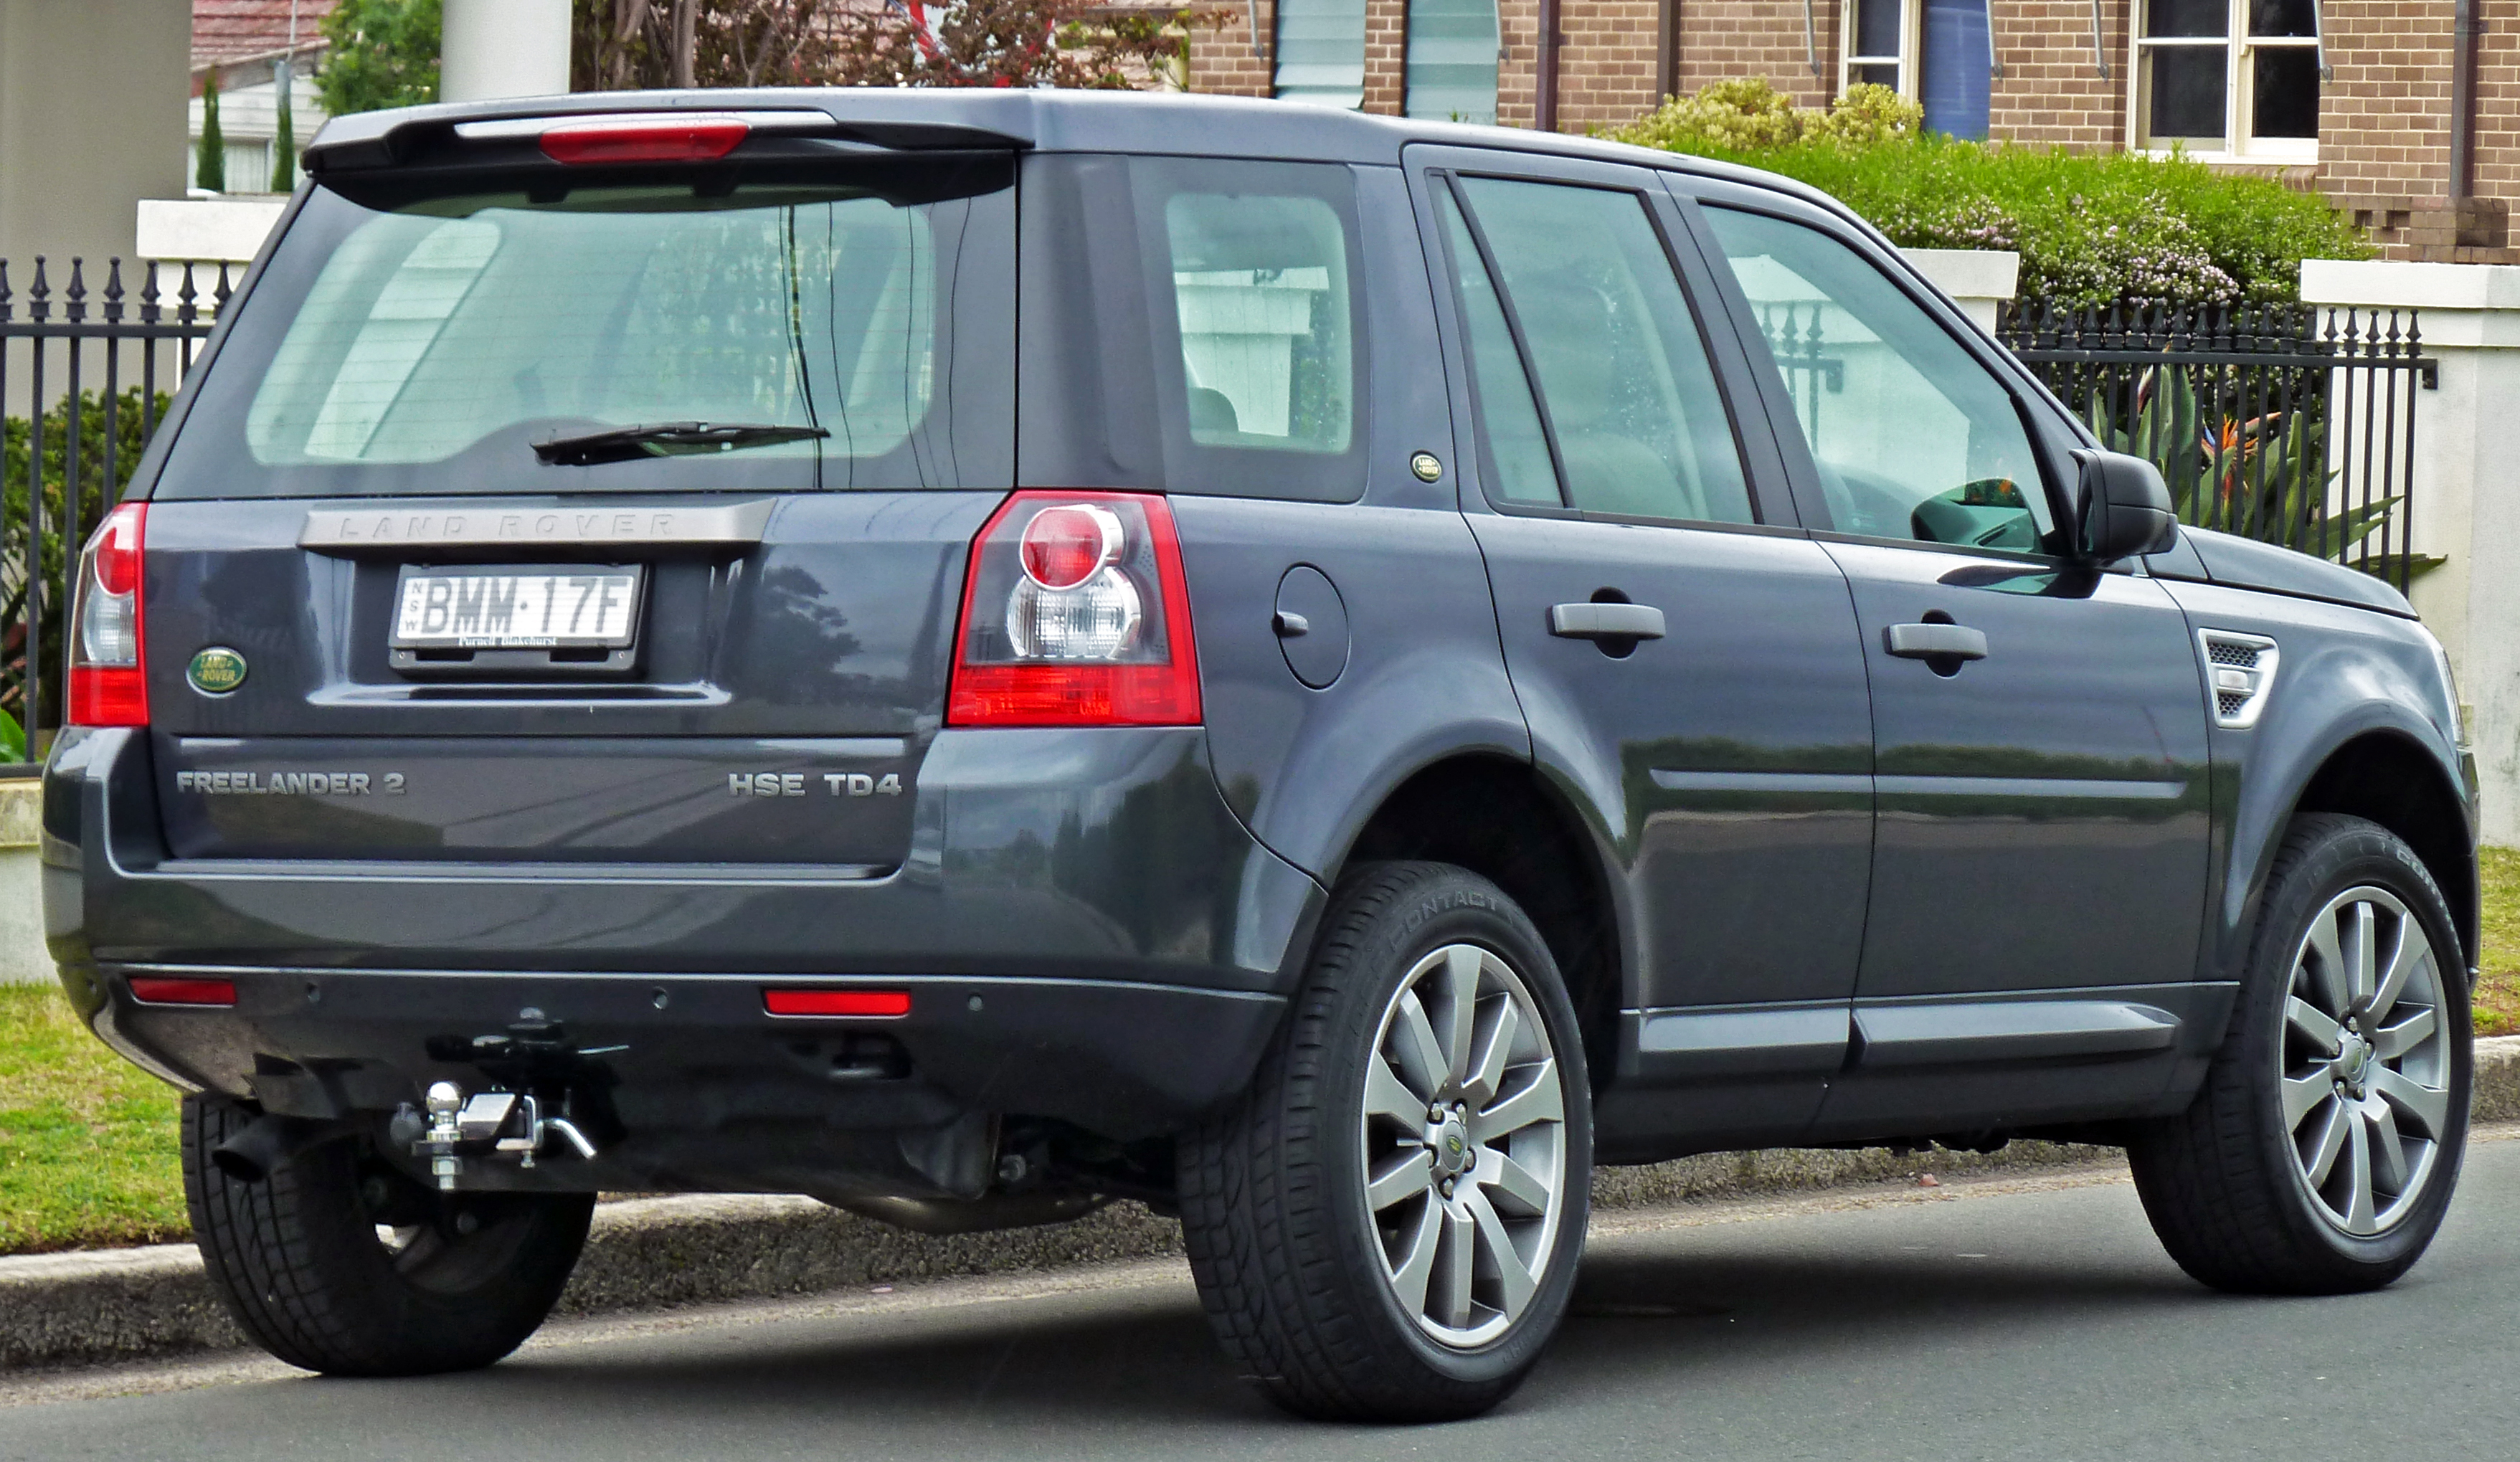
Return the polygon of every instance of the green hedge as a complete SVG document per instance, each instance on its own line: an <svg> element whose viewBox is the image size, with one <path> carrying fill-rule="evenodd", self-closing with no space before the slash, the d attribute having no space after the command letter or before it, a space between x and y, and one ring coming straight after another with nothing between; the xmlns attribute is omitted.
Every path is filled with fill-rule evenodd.
<svg viewBox="0 0 2520 1462"><path fill-rule="evenodd" d="M2302 258L2369 258L2376 250L2320 197L2264 178L2216 171L2194 160L1957 141L1924 131L1917 106L1879 86L1854 86L1825 112L1795 110L1764 80L1718 82L1609 134L1618 140L1743 163L1799 179L1832 194L1903 246L2011 249L2021 254L2020 296L2094 305L2134 298L2210 303L2296 299Z"/></svg>

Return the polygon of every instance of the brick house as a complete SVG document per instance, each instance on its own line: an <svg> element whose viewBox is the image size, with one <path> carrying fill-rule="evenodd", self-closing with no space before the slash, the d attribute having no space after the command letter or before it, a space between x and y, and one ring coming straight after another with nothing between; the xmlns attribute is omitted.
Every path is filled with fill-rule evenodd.
<svg viewBox="0 0 2520 1462"><path fill-rule="evenodd" d="M2520 264L2507 220L2520 171L2520 0L1231 0L1231 22L1194 38L1190 72L1192 90L1297 100L1389 113L1580 130L1625 122L1666 96L1735 76L1765 76L1802 106L1818 106L1858 80L1891 85L1923 103L1929 125L1959 135L2092 149L2184 150L2216 165L2270 173L2323 190L2395 257ZM1545 59L1540 43L1544 12L1556 15L1558 42ZM2461 15L2473 17L2467 55L2457 41Z"/></svg>

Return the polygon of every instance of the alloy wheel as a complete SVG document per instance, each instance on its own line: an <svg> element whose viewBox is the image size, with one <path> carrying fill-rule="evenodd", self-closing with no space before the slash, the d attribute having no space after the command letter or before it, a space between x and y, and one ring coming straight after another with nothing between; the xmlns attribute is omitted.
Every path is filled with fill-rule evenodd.
<svg viewBox="0 0 2520 1462"><path fill-rule="evenodd" d="M2282 1118L2297 1173L2322 1218L2349 1235L2367 1239L2390 1230L2410 1213L2434 1176L2451 1122L2451 1061L2441 967L2420 921L2397 896L2365 884L2336 895L2312 921L2293 957L2278 1061Z"/></svg>
<svg viewBox="0 0 2520 1462"><path fill-rule="evenodd" d="M1379 1239L1388 1280L1401 1307L1430 1338L1455 1349L1481 1346L1505 1334L1529 1307L1558 1237L1567 1169L1564 1091L1547 1027L1520 976L1496 953L1471 944L1452 944L1427 953L1414 965L1382 1015L1366 1078L1362 1148L1367 1208Z"/></svg>

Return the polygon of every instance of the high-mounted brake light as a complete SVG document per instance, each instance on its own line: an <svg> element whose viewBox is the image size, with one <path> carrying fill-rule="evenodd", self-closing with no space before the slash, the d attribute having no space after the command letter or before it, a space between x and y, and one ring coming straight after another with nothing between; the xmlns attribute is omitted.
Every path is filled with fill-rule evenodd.
<svg viewBox="0 0 2520 1462"><path fill-rule="evenodd" d="M1012 495L973 540L946 716L951 727L1197 725L1203 714L1185 575L1175 524L1163 497L1144 494L1027 490Z"/></svg>
<svg viewBox="0 0 2520 1462"><path fill-rule="evenodd" d="M545 128L538 137L542 152L556 161L569 165L714 160L725 156L747 138L751 125L741 118L728 116L679 117L661 114L619 117L558 124Z"/></svg>
<svg viewBox="0 0 2520 1462"><path fill-rule="evenodd" d="M90 538L81 554L73 596L68 684L68 724L82 727L138 727L150 722L145 673L144 553L146 504L125 504L113 509Z"/></svg>
<svg viewBox="0 0 2520 1462"><path fill-rule="evenodd" d="M765 1013L777 1016L870 1017L901 1017L910 1013L911 994L901 991L828 989L770 989L763 991Z"/></svg>
<svg viewBox="0 0 2520 1462"><path fill-rule="evenodd" d="M189 977L132 976L128 982L136 1001L149 1004L231 1007L236 1003L236 987L232 980Z"/></svg>

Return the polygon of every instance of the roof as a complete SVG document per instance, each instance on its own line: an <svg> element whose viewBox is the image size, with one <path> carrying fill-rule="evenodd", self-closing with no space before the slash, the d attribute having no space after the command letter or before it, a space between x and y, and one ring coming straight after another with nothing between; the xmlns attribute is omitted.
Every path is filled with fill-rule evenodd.
<svg viewBox="0 0 2520 1462"><path fill-rule="evenodd" d="M191 66L194 70L253 57L276 55L292 49L292 15L294 11L294 46L300 51L322 43L318 22L334 9L338 0L192 0Z"/></svg>
<svg viewBox="0 0 2520 1462"><path fill-rule="evenodd" d="M1037 89L885 88L864 87L607 92L394 109L337 117L326 123L305 150L304 167L315 176L393 166L447 145L457 122L637 111L724 112L818 111L832 120L832 136L903 151L1008 147L1040 152L1100 152L1225 157L1277 157L1395 167L1408 144L1514 150L1691 173L1786 193L1827 209L1888 247L1888 241L1839 200L1804 183L1739 165L1600 139L1524 129L1398 118L1292 102L1195 94Z"/></svg>
<svg viewBox="0 0 2520 1462"><path fill-rule="evenodd" d="M1705 173L1809 194L1801 185L1732 165L1598 139L1528 130L1398 118L1291 102L1195 94L1036 89L884 88L751 89L589 93L377 111L333 119L308 147L309 170L388 167L442 140L457 122L625 112L818 112L832 118L836 136L901 150L1008 147L1044 152L1107 152L1326 160L1367 165L1396 165L1401 148L1413 142L1529 151Z"/></svg>

